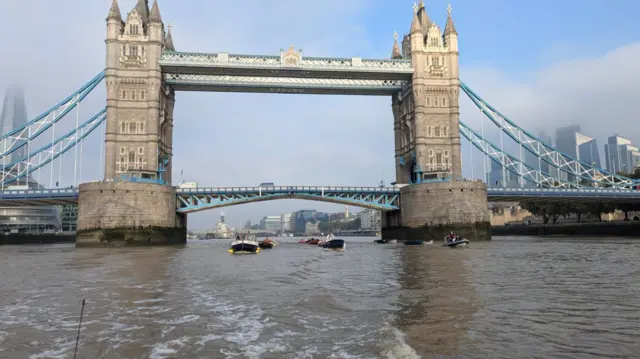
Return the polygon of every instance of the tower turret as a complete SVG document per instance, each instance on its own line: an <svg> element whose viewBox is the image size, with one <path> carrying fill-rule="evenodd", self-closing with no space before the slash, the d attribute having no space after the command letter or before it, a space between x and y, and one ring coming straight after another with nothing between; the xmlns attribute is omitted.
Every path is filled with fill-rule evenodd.
<svg viewBox="0 0 640 359"><path fill-rule="evenodd" d="M154 0L153 5L148 17L147 34L151 42L158 42L164 45L164 28L157 0Z"/></svg>
<svg viewBox="0 0 640 359"><path fill-rule="evenodd" d="M392 50L391 57L393 59L400 59L402 58L402 54L399 47L397 38L397 34L398 33L394 32L394 42Z"/></svg>
<svg viewBox="0 0 640 359"><path fill-rule="evenodd" d="M172 37L172 27L170 24L168 27L167 34L165 40L165 49L171 51L175 51L175 48L174 43Z"/></svg>
<svg viewBox="0 0 640 359"><path fill-rule="evenodd" d="M134 8L138 14L141 18L142 24L146 26L148 19L149 15L149 11L148 0L138 0L135 7Z"/></svg>
<svg viewBox="0 0 640 359"><path fill-rule="evenodd" d="M447 9L448 13L447 19L444 31L444 37L445 45L449 51L458 53L458 34L455 27L451 14L452 9L450 3Z"/></svg>
<svg viewBox="0 0 640 359"><path fill-rule="evenodd" d="M110 10L106 19L107 23L107 41L116 40L118 36L122 33L123 27L124 26L121 14L117 0L113 0Z"/></svg>

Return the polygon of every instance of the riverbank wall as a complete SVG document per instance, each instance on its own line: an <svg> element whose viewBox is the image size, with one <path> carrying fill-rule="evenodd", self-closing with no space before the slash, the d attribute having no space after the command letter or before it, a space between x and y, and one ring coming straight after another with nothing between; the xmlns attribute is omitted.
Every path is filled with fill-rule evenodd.
<svg viewBox="0 0 640 359"><path fill-rule="evenodd" d="M27 234L11 233L13 234L0 235L0 245L12 245L35 244L45 244L68 243L75 243L76 239L76 235L72 233L64 234L56 234L52 233L48 234Z"/></svg>
<svg viewBox="0 0 640 359"><path fill-rule="evenodd" d="M529 225L523 224L519 224L496 226L492 226L492 235L497 236L549 236L553 235L572 236L613 236L640 237L640 221L619 221L614 222L596 222L580 223L542 224L533 224Z"/></svg>

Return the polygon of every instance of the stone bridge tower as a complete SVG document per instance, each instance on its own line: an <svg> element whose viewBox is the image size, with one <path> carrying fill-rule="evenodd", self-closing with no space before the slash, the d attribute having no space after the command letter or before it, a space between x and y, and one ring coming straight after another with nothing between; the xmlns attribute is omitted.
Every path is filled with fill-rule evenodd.
<svg viewBox="0 0 640 359"><path fill-rule="evenodd" d="M79 190L78 223L76 238L76 246L94 246L166 244L184 243L186 239L186 215L176 213L176 191L171 185L171 168L174 94L173 90L165 86L159 61L164 50L174 50L173 42L170 32L166 33L157 1L149 8L148 0L139 0L123 21L117 0L113 1L107 17L106 58L105 80L107 88L107 114L105 148L105 181L81 184Z"/></svg>
<svg viewBox="0 0 640 359"><path fill-rule="evenodd" d="M107 109L105 155L105 179L112 179L124 173L136 177L163 179L166 184L171 184L171 168L174 92L165 86L159 62L162 52L166 49L173 50L173 42L170 32L166 35L157 0L149 10L148 0L138 0L136 5L123 22L117 0L113 0L107 19L106 60Z"/></svg>
<svg viewBox="0 0 640 359"><path fill-rule="evenodd" d="M414 14L409 34L403 36L401 52L396 37L392 52L392 59L410 59L414 70L410 86L391 98L394 120L396 183L404 186L401 190L401 210L383 215L383 237L402 239L428 239L432 237L440 241L446 232L453 229L473 239L490 238L489 218L485 183L462 180L462 165L459 126L459 60L458 35L451 14L450 5L444 31L432 21L422 2L414 8Z"/></svg>
<svg viewBox="0 0 640 359"><path fill-rule="evenodd" d="M421 183L426 180L460 178L462 173L461 168L458 97L459 93L459 70L458 35L449 11L443 35L439 26L430 19L422 2L415 10L410 32L402 41L403 53L395 42L392 57L410 59L414 70L411 86L392 98L394 118L396 168L396 182L403 184Z"/></svg>

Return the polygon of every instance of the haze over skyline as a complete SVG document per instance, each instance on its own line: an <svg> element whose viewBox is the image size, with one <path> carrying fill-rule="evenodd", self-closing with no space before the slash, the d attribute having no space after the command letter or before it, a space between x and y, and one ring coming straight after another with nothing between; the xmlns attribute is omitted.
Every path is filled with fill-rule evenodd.
<svg viewBox="0 0 640 359"><path fill-rule="evenodd" d="M640 80L640 26L633 15L640 11L640 3L618 0L614 9L608 1L556 2L548 1L525 3L497 0L488 2L451 1L452 13L460 38L461 79L502 112L532 133L544 128L551 135L556 127L576 123L581 125L583 132L603 144L607 136L618 133L637 142L640 138L640 128L631 125L638 120ZM378 97L197 93L177 93L176 98L174 138L174 183L185 180L212 186L248 186L267 181L282 185L376 185L382 179L387 183L394 180L393 129L390 98ZM410 29L413 1L339 1L305 2L277 0L271 2L243 1L242 5L220 2L159 0L159 5L165 25L172 24L174 41L177 51L218 52L273 55L292 44L306 56L390 58L394 30L401 36ZM5 37L6 56L0 58L0 90L16 83L24 87L28 111L32 118L69 94L104 68L106 16L112 0L48 2L27 0L0 3L0 29L14 36ZM249 218L255 224L261 216L308 208L332 212L342 211L344 206L293 200L286 200L227 207L224 214L232 226L240 226ZM432 0L425 4L431 19L443 27L448 1ZM211 210L188 216L191 227L213 226L221 211ZM461 98L461 120L479 129L480 116L469 100ZM104 106L104 85L81 106L85 115ZM99 158L100 135L93 135L84 148L86 158ZM87 179L97 179L101 160L85 162ZM133 8L136 0L119 0L123 18Z"/></svg>

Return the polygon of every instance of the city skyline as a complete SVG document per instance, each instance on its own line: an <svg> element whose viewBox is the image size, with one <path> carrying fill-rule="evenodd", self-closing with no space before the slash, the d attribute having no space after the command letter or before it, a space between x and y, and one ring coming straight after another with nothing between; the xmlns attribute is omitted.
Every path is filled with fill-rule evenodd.
<svg viewBox="0 0 640 359"><path fill-rule="evenodd" d="M631 126L640 111L636 98L640 69L635 65L640 58L639 25L633 17L640 5L627 0L616 4L625 11L609 11L610 3L598 0L577 8L565 3L514 4L505 0L484 4L452 3L452 13L460 38L461 78L482 96L523 127L532 131L579 122L586 134L593 133L599 145L611 134L601 132L602 124L637 142L640 130ZM277 184L376 185L382 179L387 183L394 181L392 116L388 98L282 95L179 93L175 114L174 178L210 185L254 185L268 180ZM279 1L276 5L247 1L242 6L193 1L188 5L159 0L164 21L172 26L176 50L199 52L227 51L232 53L275 54L292 44L309 56L389 58L394 32L405 34L410 27L413 1L402 1L393 6L379 1L367 1L306 3ZM104 19L111 3L74 1L47 3L27 0L0 4L0 28L8 33L26 23L32 24L22 37L5 39L12 55L0 59L0 89L17 82L26 88L29 112L37 115L104 68ZM258 220L263 214L313 207L330 213L341 206L289 200L228 207L227 217ZM443 28L447 5L444 0L426 3L430 17ZM479 129L479 112L466 100L461 99L461 119ZM199 227L218 215L214 210L188 216L190 222ZM104 96L99 95L82 105L82 114L104 105ZM85 156L98 158L100 146L84 146ZM119 0L124 17L136 3L132 0ZM85 164L97 175L102 159ZM532 19L545 18L545 27ZM469 176L471 166L465 166L465 176ZM99 135L89 140L98 144ZM70 17L74 21L58 21ZM598 27L591 26L597 18Z"/></svg>

